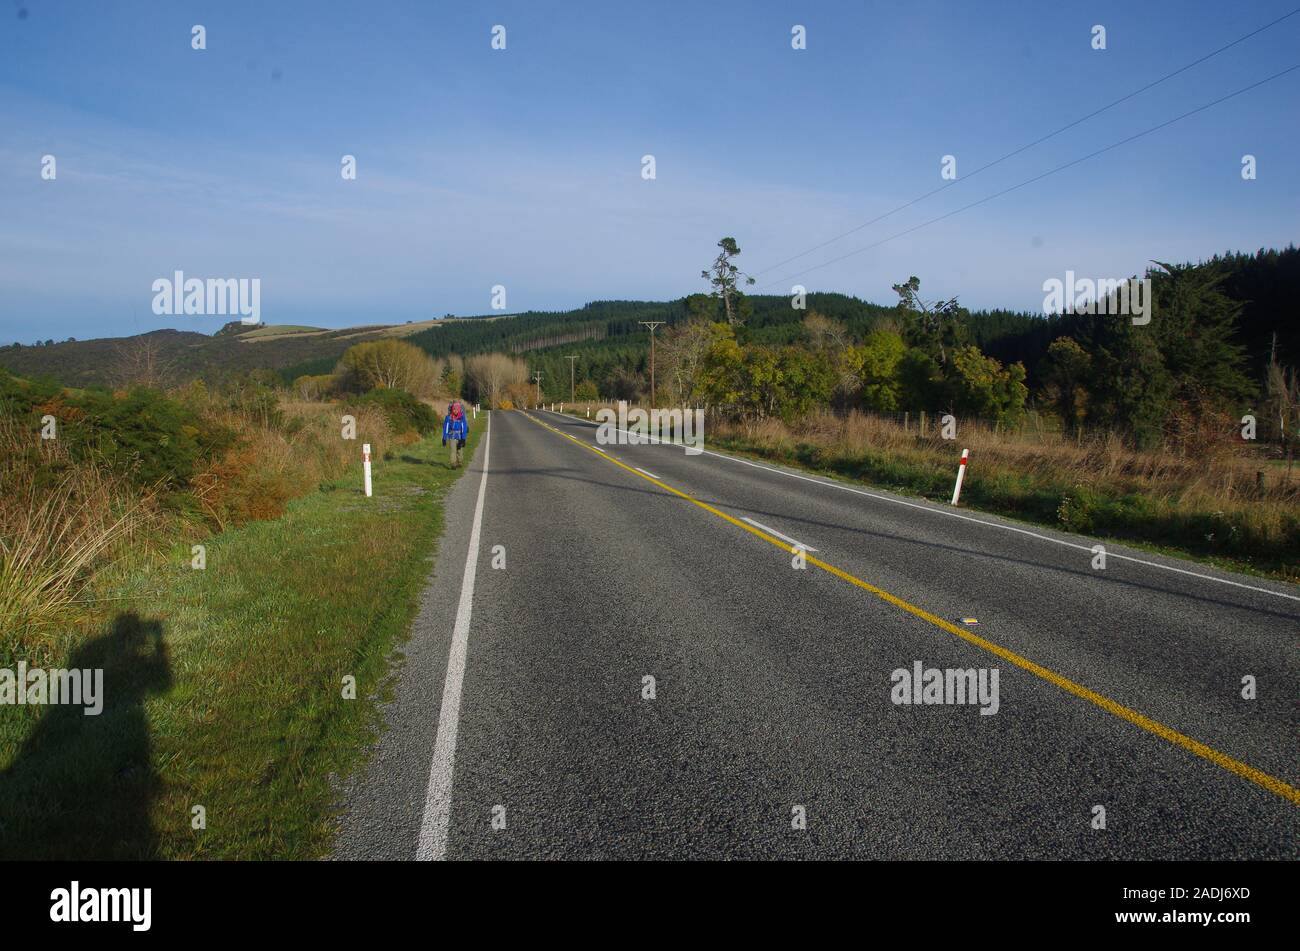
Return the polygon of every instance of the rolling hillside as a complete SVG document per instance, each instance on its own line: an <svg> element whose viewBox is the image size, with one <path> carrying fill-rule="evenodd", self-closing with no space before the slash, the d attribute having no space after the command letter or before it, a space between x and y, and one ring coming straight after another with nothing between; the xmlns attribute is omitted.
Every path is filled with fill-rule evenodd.
<svg viewBox="0 0 1300 951"><path fill-rule="evenodd" d="M197 378L213 379L232 372L265 369L280 372L307 361L330 369L347 348L362 341L422 332L437 334L439 320L401 325L372 325L338 329L327 329L296 325L262 325L247 327L233 321L213 335L170 329L164 329L129 337L74 341L38 346L12 346L0 348L0 366L24 377L52 377L60 383L76 387L116 385L124 379L139 378L141 364L153 364L160 379L173 385Z"/></svg>
<svg viewBox="0 0 1300 951"><path fill-rule="evenodd" d="M346 349L358 342L396 336L405 337L435 356L496 351L525 356L544 372L544 388L569 372L563 354L581 353L588 377L604 381L619 371L642 372L648 355L648 332L638 322L652 320L676 323L687 317L687 298L670 301L594 301L574 310L456 318L397 325L367 325L333 330L302 325L265 325L246 327L233 321L212 336L169 328L129 337L0 348L0 366L24 377L48 376L67 386L112 386L143 360L151 359L171 384L196 378L213 379L231 372L266 369L279 373L287 382L300 375L329 372ZM755 342L782 343L796 338L803 312L791 310L787 296L753 296L748 331ZM808 294L808 308L843 321L853 333L860 335L893 309L843 294ZM1031 315L978 311L970 316L978 340L986 343L1005 335L1044 327L1046 322Z"/></svg>
<svg viewBox="0 0 1300 951"><path fill-rule="evenodd" d="M212 335L169 329L131 337L0 348L0 366L26 377L49 376L69 386L114 385L123 367L151 356L172 383L255 369L273 370L287 382L300 375L329 373L343 352L355 343L393 336L405 337L434 356L499 352L526 357L531 368L542 373L542 392L559 400L568 394L569 354L579 355L579 378L597 381L602 393L618 391L620 379L648 373L649 334L640 321L664 321L670 325L687 319L690 297L667 301L598 300L569 311L528 311L512 315L481 315L394 325L365 325L333 330L301 325L267 325L248 328L234 321ZM1300 331L1284 318L1300 276L1300 249L1292 248L1220 255L1200 265L1216 270L1220 288L1242 307L1234 342L1243 346L1252 369L1260 376L1272 352L1288 366L1300 356ZM895 313L894 308L838 293L809 293L804 311L794 310L785 295L753 295L746 299L752 309L742 333L755 344L783 344L798 340L803 316L812 310L843 323L851 336L860 340L875 323ZM968 312L966 320L972 343L1004 364L1023 362L1032 388L1048 344L1090 318L1054 317L996 309Z"/></svg>

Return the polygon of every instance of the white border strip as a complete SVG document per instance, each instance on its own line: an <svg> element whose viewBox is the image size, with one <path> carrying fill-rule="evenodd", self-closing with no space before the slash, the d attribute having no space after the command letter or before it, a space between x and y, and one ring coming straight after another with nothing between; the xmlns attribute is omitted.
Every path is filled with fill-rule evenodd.
<svg viewBox="0 0 1300 951"><path fill-rule="evenodd" d="M445 858L448 841L454 760L476 573L489 460L491 415L489 415L484 444L483 472L478 492L457 614L452 636L435 745L415 859L423 861L439 861Z"/></svg>

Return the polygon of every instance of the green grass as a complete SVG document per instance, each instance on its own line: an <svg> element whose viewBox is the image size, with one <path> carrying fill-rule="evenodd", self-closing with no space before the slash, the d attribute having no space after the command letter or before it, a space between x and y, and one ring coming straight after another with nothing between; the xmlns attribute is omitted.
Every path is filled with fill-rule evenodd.
<svg viewBox="0 0 1300 951"><path fill-rule="evenodd" d="M441 531L444 493L465 470L449 471L439 441L431 438L375 463L373 499L361 494L359 464L344 478L293 502L282 519L251 523L206 540L206 570L192 570L189 547L176 549L166 569L136 563L101 594L117 599L111 622L72 649L62 666L104 668L105 710L95 718L69 706L0 707L0 858L315 858L329 851L336 778L355 769L380 726L377 704L391 675L389 659L409 630ZM195 805L206 810L206 830L191 828ZM356 700L342 697L345 675L356 677ZM487 424L472 429L467 458Z"/></svg>

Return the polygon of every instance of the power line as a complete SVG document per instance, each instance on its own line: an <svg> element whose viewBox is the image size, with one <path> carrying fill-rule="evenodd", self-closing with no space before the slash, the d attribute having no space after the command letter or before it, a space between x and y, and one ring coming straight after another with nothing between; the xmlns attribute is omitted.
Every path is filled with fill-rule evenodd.
<svg viewBox="0 0 1300 951"><path fill-rule="evenodd" d="M959 179L952 180L820 244L757 272L763 274L803 257L860 231L955 185L960 181L965 181L1074 127L1204 62L1299 13L1299 7L1280 17L1185 65L1081 117L966 174Z"/></svg>
<svg viewBox="0 0 1300 951"><path fill-rule="evenodd" d="M1138 139L1227 101L1294 71L1300 68L1299 63L1270 76L1159 124L1044 172L1031 178L873 243L793 274L788 277L762 285L759 290L774 286L815 271L919 230L1002 196Z"/></svg>

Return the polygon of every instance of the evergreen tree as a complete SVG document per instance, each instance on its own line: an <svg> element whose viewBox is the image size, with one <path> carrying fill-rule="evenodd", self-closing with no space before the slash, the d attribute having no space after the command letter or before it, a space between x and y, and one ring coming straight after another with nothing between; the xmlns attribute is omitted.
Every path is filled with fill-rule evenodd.
<svg viewBox="0 0 1300 951"><path fill-rule="evenodd" d="M1225 277L1221 266L1170 265L1157 262L1165 273L1149 272L1153 279L1152 323L1145 329L1154 330L1164 364L1171 377L1171 397L1197 414L1215 409L1240 410L1258 394L1248 374L1245 348L1234 340L1243 303L1228 298L1219 288Z"/></svg>
<svg viewBox="0 0 1300 951"><path fill-rule="evenodd" d="M723 237L716 245L721 249L710 268L701 271L701 276L709 281L713 288L712 296L721 299L727 323L732 326L742 326L749 312L743 304L744 296L738 287L742 283L753 286L755 279L743 273L733 261L741 252L734 237Z"/></svg>
<svg viewBox="0 0 1300 951"><path fill-rule="evenodd" d="M1128 315L1100 315L1082 326L1081 332L1087 337L1080 343L1092 356L1092 372L1089 382L1090 397L1087 417L1090 425L1116 428L1131 435L1134 444L1141 448L1148 448L1160 442L1165 418L1169 411L1173 384L1149 325L1135 326Z"/></svg>

